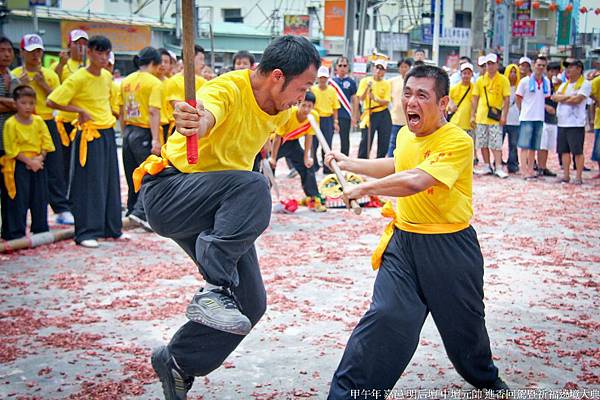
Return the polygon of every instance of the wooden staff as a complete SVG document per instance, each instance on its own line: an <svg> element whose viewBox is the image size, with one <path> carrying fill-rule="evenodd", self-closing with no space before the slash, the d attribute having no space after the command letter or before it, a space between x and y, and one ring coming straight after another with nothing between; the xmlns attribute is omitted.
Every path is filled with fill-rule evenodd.
<svg viewBox="0 0 600 400"><path fill-rule="evenodd" d="M72 227L63 229L53 230L46 232L33 234L27 237L1 242L0 243L0 253L6 253L14 251L36 247L53 243L60 241L69 239L74 237L74 227ZM123 230L127 229L135 227L127 217L122 219Z"/></svg>
<svg viewBox="0 0 600 400"><path fill-rule="evenodd" d="M182 0L182 21L183 39L182 43L183 51L184 80L185 98L186 102L196 108L195 81L195 72L194 63L195 53L194 49L195 43L195 23L194 18L195 14L195 0ZM186 143L187 159L189 164L196 164L198 159L198 140L197 135L186 136Z"/></svg>
<svg viewBox="0 0 600 400"><path fill-rule="evenodd" d="M313 116L310 113L307 118L312 127L315 132L315 134L325 153L332 152L319 126ZM331 166L339 181L341 185L344 192L349 188L349 186L344 176L335 159L331 160ZM360 215L362 211L360 206L357 201L353 199L354 200L350 200L350 205L352 209L356 215Z"/></svg>

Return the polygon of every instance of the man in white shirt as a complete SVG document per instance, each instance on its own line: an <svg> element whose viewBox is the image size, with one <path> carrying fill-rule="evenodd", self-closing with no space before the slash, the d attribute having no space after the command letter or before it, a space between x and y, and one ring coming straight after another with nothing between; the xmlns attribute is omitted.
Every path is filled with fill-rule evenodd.
<svg viewBox="0 0 600 400"><path fill-rule="evenodd" d="M566 183L570 182L569 167L571 163L571 153L575 158L576 168L576 178L573 183L578 185L582 184L582 175L584 163L583 148L585 134L586 112L586 101L591 93L591 83L584 78L582 74L583 70L583 63L579 60L574 60L568 64L567 73L569 79L560 86L557 91L551 98L558 103L557 111L558 127L558 131L557 152L561 154L563 169L563 177L560 182Z"/></svg>
<svg viewBox="0 0 600 400"><path fill-rule="evenodd" d="M523 77L518 85L516 93L516 104L520 111L519 117L520 127L518 146L521 150L522 171L524 179L532 179L537 177L533 169L533 165L535 158L535 152L540 150L541 139L542 135L545 112L545 99L551 96L551 82L543 75L547 65L547 59L543 56L538 56L534 65L534 72L532 75Z"/></svg>

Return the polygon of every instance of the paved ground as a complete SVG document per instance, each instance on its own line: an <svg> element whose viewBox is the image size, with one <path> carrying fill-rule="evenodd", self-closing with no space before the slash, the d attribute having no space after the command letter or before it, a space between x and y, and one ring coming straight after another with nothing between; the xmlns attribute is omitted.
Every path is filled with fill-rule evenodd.
<svg viewBox="0 0 600 400"><path fill-rule="evenodd" d="M0 399L158 399L162 395L149 363L150 350L166 341L185 320L183 315L186 302L202 282L193 265L172 241L134 229L129 241L105 241L98 250L86 250L68 241L0 257ZM546 179L528 183L515 176L503 181L492 177L476 177L474 184L475 225L484 254L487 324L497 365L512 388L570 389L569 398L600 393L600 182L587 181L583 186L562 185ZM198 379L191 392L192 399L258 399L325 398L329 383L351 331L368 306L375 274L369 267L369 257L386 222L374 208L358 216L341 209L318 215L302 209L292 215L274 215L271 226L258 242L261 265L269 297L269 308L263 320L221 367L207 377ZM428 318L422 333L421 344L398 385L397 398L407 389L470 389L449 363L434 325ZM283 167L278 171L284 196L299 195L299 181L286 179ZM585 174L589 179L597 170Z"/></svg>

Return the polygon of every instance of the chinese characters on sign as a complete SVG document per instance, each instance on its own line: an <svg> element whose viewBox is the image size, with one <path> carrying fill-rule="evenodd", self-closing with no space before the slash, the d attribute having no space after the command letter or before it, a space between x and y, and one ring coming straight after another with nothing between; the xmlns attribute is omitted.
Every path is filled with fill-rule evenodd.
<svg viewBox="0 0 600 400"><path fill-rule="evenodd" d="M534 20L513 20L512 33L512 37L534 37L535 33L536 21Z"/></svg>

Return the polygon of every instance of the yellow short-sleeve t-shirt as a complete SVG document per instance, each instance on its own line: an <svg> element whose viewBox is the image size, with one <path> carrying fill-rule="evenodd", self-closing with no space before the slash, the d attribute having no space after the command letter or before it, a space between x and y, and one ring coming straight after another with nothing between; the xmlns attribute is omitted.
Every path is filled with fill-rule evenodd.
<svg viewBox="0 0 600 400"><path fill-rule="evenodd" d="M113 115L120 115L120 108L122 104L121 97L121 87L120 82L118 82L112 81L111 86L111 101L110 99L111 109Z"/></svg>
<svg viewBox="0 0 600 400"><path fill-rule="evenodd" d="M47 106L46 103L47 95L40 86L34 79L37 72L33 72L27 71L27 75L31 81L28 85L32 87L36 94L35 114L39 115L45 120L49 120L53 118L53 109ZM58 75L52 70L41 66L41 72L48 86L53 90L57 88L60 84ZM25 68L21 66L12 70L12 74L18 78L20 78Z"/></svg>
<svg viewBox="0 0 600 400"><path fill-rule="evenodd" d="M72 75L61 85L49 95L48 99L59 105L65 106L71 104L84 110L89 114L95 124L99 126L110 126L114 125L116 119L112 113L111 106L112 76L109 71L102 69L99 76L93 75L87 69L83 68L77 71Z"/></svg>
<svg viewBox="0 0 600 400"><path fill-rule="evenodd" d="M126 125L133 125L145 128L150 128L149 119L149 101L152 91L156 86L160 86L161 82L157 77L146 71L137 71L132 73L122 80L121 85L121 95L123 103L123 119Z"/></svg>
<svg viewBox="0 0 600 400"><path fill-rule="evenodd" d="M471 125L470 119L472 107L472 98L474 90L474 84L470 82L468 86L466 86L461 82L451 87L449 94L450 99L458 106L461 101L460 105L452 117L450 122L454 123L464 130L469 130L473 129Z"/></svg>
<svg viewBox="0 0 600 400"><path fill-rule="evenodd" d="M320 117L330 117L333 115L334 111L340 109L340 103L334 88L328 85L325 90L320 89L318 85L314 85L311 89L312 93L314 94L316 99L315 104L315 109Z"/></svg>
<svg viewBox="0 0 600 400"><path fill-rule="evenodd" d="M14 115L6 120L3 130L3 139L5 154L6 158L16 158L19 153L24 152L31 152L39 154L43 151L50 152L56 151L46 124L40 116L36 115L32 116L33 120L31 124L22 124Z"/></svg>
<svg viewBox="0 0 600 400"><path fill-rule="evenodd" d="M59 76L61 84L63 82L75 72L83 66L82 63L71 58L69 58L67 62L64 66L61 75ZM71 113L59 110L56 115L68 122L73 121L78 117L76 113ZM52 67L54 69L57 63L54 63ZM87 65L89 65L89 61L88 59Z"/></svg>
<svg viewBox="0 0 600 400"><path fill-rule="evenodd" d="M473 95L479 97L476 115L476 124L493 125L499 125L499 121L496 121L487 117L488 109L486 98L486 91L490 107L501 109L503 108L503 102L505 97L510 97L510 82L505 76L499 73L495 74L494 78L490 79L487 73L485 75L478 78L474 87Z"/></svg>
<svg viewBox="0 0 600 400"><path fill-rule="evenodd" d="M466 132L454 124L447 123L430 135L423 137L416 136L405 126L398 132L396 149L394 153L395 167L396 172L418 168L428 173L439 182L425 191L410 196L397 198L397 225L401 229L417 233L453 233L468 227L473 213L472 207L473 141Z"/></svg>
<svg viewBox="0 0 600 400"><path fill-rule="evenodd" d="M359 97L363 95L367 90L369 82L372 82L371 90L375 97L382 100L390 102L391 100L391 84L389 80L381 80L377 81L370 77L361 79L356 95ZM371 102L371 99L367 95L363 102L365 111L371 108L371 112L378 112L387 109L388 105L382 105L377 102Z"/></svg>
<svg viewBox="0 0 600 400"><path fill-rule="evenodd" d="M592 80L592 89L591 93L594 97L596 100L595 116L594 123L594 129L600 129L600 76L598 76Z"/></svg>
<svg viewBox="0 0 600 400"><path fill-rule="evenodd" d="M297 140L302 137L308 135L315 135L314 131L306 117L303 121L299 121L298 116L298 106L291 107L291 115L288 121L278 128L276 132L277 135L282 137L284 142L288 141ZM313 109L310 113L318 124L319 121L319 114Z"/></svg>
<svg viewBox="0 0 600 400"><path fill-rule="evenodd" d="M166 96L164 94L164 90L167 80L163 80L161 84L154 87L150 95L149 106L160 110L160 124L164 125L169 123L169 117L172 113L173 110L170 103L166 100Z"/></svg>
<svg viewBox="0 0 600 400"><path fill-rule="evenodd" d="M185 100L185 96L184 79L183 73L178 73L165 81L164 83L165 85L163 91L164 91L163 96L165 97L165 101L171 106L173 101L181 101ZM196 75L195 78L195 87L196 93L207 81L203 77ZM173 121L172 112L169 117L169 121Z"/></svg>
<svg viewBox="0 0 600 400"><path fill-rule="evenodd" d="M198 140L198 163L191 165L187 162L186 137L177 132L170 136L167 142L162 149L162 156L181 172L188 173L227 170L242 170L251 171L255 157L273 132L290 118L290 109L274 115L269 115L259 107L252 90L250 79L251 70L245 70L228 72L204 84L197 93L197 99L201 100L205 109L215 117L215 124L207 136Z"/></svg>

